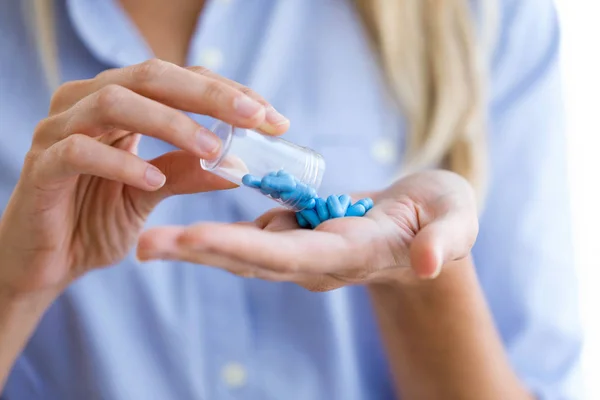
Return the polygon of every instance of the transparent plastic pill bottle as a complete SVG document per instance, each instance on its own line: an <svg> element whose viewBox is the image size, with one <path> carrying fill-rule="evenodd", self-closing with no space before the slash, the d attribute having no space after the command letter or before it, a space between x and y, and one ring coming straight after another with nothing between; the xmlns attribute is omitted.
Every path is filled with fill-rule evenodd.
<svg viewBox="0 0 600 400"><path fill-rule="evenodd" d="M321 184L325 169L325 162L323 157L312 149L300 146L278 137L267 136L250 129L238 128L222 122L218 122L211 129L220 139L222 143L220 154L213 160L200 160L202 168L238 185L243 185L242 180L247 174L260 178L283 170L294 177L296 181L317 192ZM296 198L284 199L265 194L272 199L290 209L298 211L303 209L302 203ZM254 189L260 192L259 188Z"/></svg>

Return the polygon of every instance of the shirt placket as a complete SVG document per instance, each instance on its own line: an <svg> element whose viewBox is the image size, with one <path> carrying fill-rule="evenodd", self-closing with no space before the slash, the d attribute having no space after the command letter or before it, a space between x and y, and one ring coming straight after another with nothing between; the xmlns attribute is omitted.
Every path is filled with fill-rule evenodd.
<svg viewBox="0 0 600 400"><path fill-rule="evenodd" d="M212 375L208 380L213 388L210 392L211 398L226 399L251 398L252 383L255 372L251 362L251 323L247 310L244 280L230 277L221 280L218 285L203 285L203 303L206 308L204 312L205 328L210 332L204 332L206 340L205 347L211 349L211 353L197 356L207 357L208 369ZM231 70L228 65L236 66L240 61L234 52L230 50L230 18L233 14L236 0L210 0L206 4L190 46L187 64L202 66L222 76L230 76ZM234 215L235 211L227 194L213 193L219 200L220 206L230 208L229 214ZM207 116L191 115L196 121L210 128L215 120Z"/></svg>

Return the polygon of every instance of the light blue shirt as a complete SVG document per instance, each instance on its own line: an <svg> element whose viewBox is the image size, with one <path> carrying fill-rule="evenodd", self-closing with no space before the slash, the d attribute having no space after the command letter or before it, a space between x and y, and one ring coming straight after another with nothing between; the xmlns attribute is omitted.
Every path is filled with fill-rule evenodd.
<svg viewBox="0 0 600 400"><path fill-rule="evenodd" d="M393 384L365 287L350 287L323 294L311 293L291 283L273 283L239 278L214 268L171 262L152 262L140 266L131 255L117 266L88 274L71 286L49 309L11 373L1 400L122 400L141 399L380 400L393 399ZM543 399L575 399L579 389L578 366L581 341L570 240L560 85L557 66L558 32L555 12L549 0L503 0L501 26L489 85L491 185L474 254L480 280L510 360L521 379ZM253 87L293 121L288 139L314 148L324 155L328 166L323 185L323 194L382 188L390 182L399 165L404 135L403 119L385 96L384 84L350 1L340 0L209 0L190 48L188 64L204 64L218 73ZM0 0L0 205L5 205L16 182L37 121L46 117L49 99L33 43L16 0ZM121 67L151 58L150 52L116 2L107 0L57 0L56 11L63 80L89 78L109 67ZM239 189L232 191L175 197L163 202L151 216L147 226L213 221L251 220L274 204L258 195ZM169 150L171 146L145 137L139 147L142 157L153 157ZM200 122L210 125L208 117L197 117Z"/></svg>

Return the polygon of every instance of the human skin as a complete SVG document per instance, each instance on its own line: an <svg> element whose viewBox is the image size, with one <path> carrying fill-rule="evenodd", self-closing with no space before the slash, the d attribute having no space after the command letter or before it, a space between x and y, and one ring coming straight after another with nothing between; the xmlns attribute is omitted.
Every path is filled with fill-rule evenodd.
<svg viewBox="0 0 600 400"><path fill-rule="evenodd" d="M326 221L313 230L298 229L293 212L275 209L258 218L254 223L220 224L199 224L187 227L160 227L141 234L137 255L142 260L158 259L179 260L218 267L244 277L293 282L313 291L327 291L350 285L362 284L367 285L385 344L398 393L409 399L527 399L531 398L512 370L477 280L470 252L478 231L477 210L472 189L461 177L446 171L429 171L411 175L398 181L384 191L369 194L375 199L375 205L365 217L333 219Z"/></svg>
<svg viewBox="0 0 600 400"><path fill-rule="evenodd" d="M243 86L198 67L186 69L164 61L152 60L138 65L106 71L92 79L66 83L53 96L48 117L38 124L18 182L0 221L0 382L4 381L11 367L46 308L72 282L92 269L105 267L119 262L136 243L147 216L158 203L168 196L231 188L236 186L200 168L199 157L210 159L218 155L220 142L210 131L199 125L180 110L209 115L241 127L256 128L267 134L279 134L287 130L289 122L259 96ZM136 156L139 135L138 131L168 142L181 149L168 153L148 162Z"/></svg>
<svg viewBox="0 0 600 400"><path fill-rule="evenodd" d="M181 69L190 36L204 2L196 0L178 0L177 5L159 0L120 0L157 57L173 63L157 61L106 72L93 79L65 84L55 93L48 117L39 124L19 181L0 222L0 387L46 309L69 284L89 271L118 263L137 243L139 259L181 259L223 268L239 275L296 283L317 292L355 284L367 284L399 393L409 399L530 399L509 365L478 284L469 252L477 233L477 216L471 188L462 178L441 170L412 175L377 193L370 193L377 203L366 217L327 221L314 231L298 230L291 213L275 209L253 223L160 228L141 233L146 216L164 198L174 195L232 188L231 184L200 169L198 159L215 157L219 148L210 146L210 134L178 110L210 115L241 127L257 128L267 134L285 133L290 122L276 113L258 94L201 68ZM181 148L147 163L135 156L139 133L144 132ZM223 235L228 235L228 241L215 241Z"/></svg>

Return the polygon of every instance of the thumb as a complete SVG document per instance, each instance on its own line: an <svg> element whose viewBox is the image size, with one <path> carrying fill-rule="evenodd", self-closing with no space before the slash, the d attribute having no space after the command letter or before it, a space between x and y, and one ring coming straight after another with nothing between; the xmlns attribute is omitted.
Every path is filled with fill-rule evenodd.
<svg viewBox="0 0 600 400"><path fill-rule="evenodd" d="M430 279L436 278L440 273L444 264L467 257L470 252L478 233L478 224L477 217L466 212L453 212L434 220L419 231L413 240L410 249L411 266L419 278Z"/></svg>
<svg viewBox="0 0 600 400"><path fill-rule="evenodd" d="M150 163L160 169L166 177L165 185L159 190L152 192L143 191L136 188L130 187L132 201L140 212L148 213L161 201L170 196L182 194L188 194L218 190L230 189L236 187L236 185L222 178L203 169L200 165L200 159L189 152L179 150L167 153L155 159L150 161Z"/></svg>

